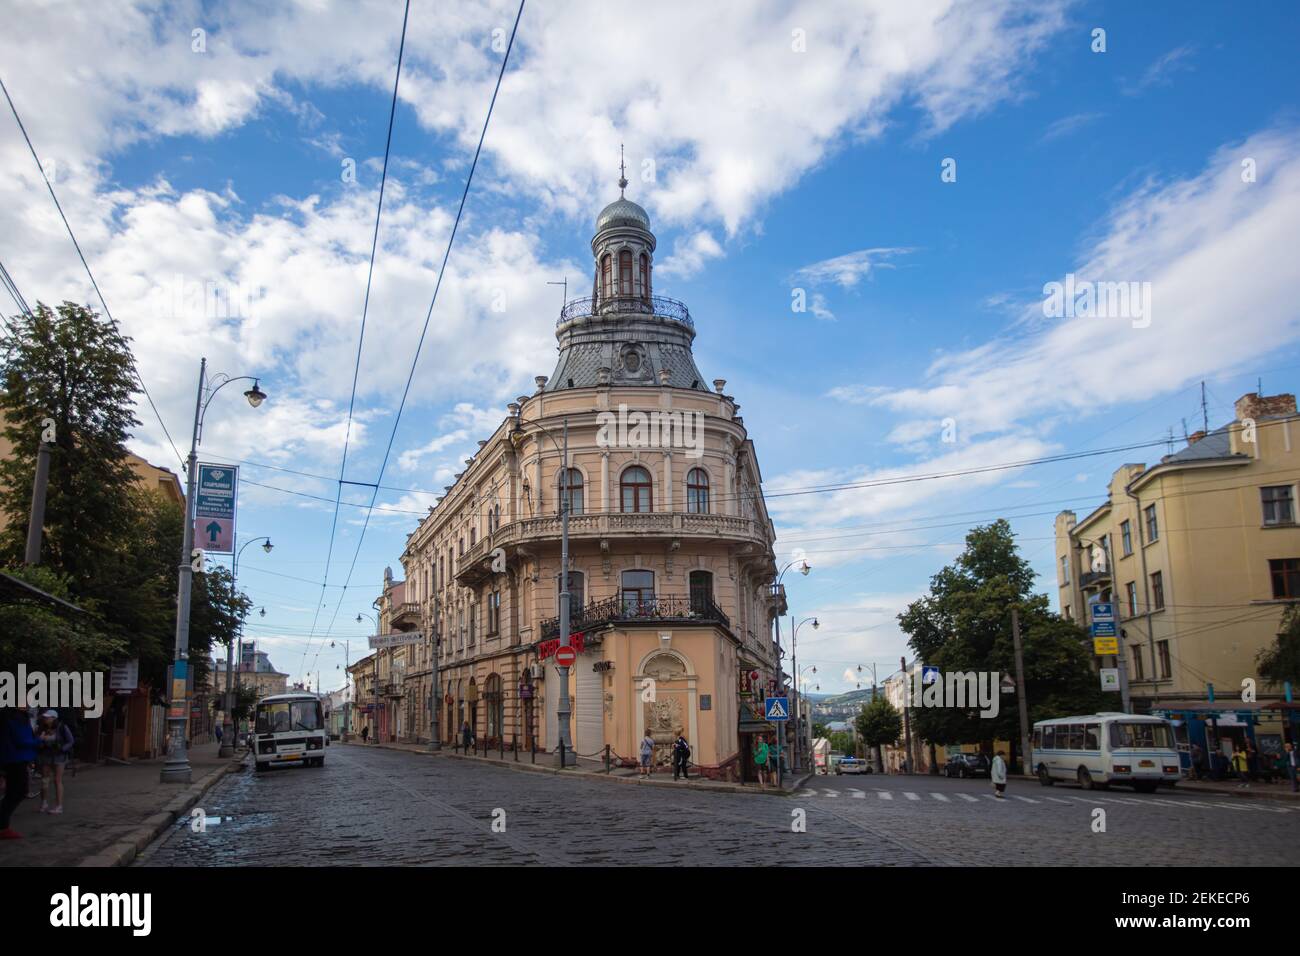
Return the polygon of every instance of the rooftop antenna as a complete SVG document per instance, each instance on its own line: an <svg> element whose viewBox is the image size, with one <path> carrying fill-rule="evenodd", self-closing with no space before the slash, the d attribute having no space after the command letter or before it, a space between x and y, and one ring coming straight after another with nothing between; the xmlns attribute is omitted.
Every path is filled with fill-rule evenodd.
<svg viewBox="0 0 1300 956"><path fill-rule="evenodd" d="M563 287L562 293L564 297L562 303L562 309L567 303L567 276L565 276L561 282L548 281L547 284L554 285L562 285Z"/></svg>
<svg viewBox="0 0 1300 956"><path fill-rule="evenodd" d="M1182 423L1184 438L1186 443L1190 444L1190 442L1187 429L1186 420L1187 419L1183 418Z"/></svg>
<svg viewBox="0 0 1300 956"><path fill-rule="evenodd" d="M1208 435L1208 416L1206 398L1206 389L1204 380L1201 381L1201 405L1203 416L1203 429Z"/></svg>
<svg viewBox="0 0 1300 956"><path fill-rule="evenodd" d="M628 183L625 176L624 149L623 144L620 144L620 177L619 181L620 193L620 198L624 198L624 191Z"/></svg>

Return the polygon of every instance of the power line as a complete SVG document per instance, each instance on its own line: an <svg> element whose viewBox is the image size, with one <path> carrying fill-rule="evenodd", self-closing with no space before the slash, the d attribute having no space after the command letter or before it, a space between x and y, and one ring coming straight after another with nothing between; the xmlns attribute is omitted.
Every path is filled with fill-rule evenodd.
<svg viewBox="0 0 1300 956"><path fill-rule="evenodd" d="M350 439L350 432L353 421L360 363L362 355L369 301L371 293L379 230L394 126L405 40L409 18L410 0L406 0L387 130L384 158L376 212L360 328L354 366L344 444L337 485L321 594L323 599L329 575L336 532ZM312 623L313 633L319 614L319 607Z"/></svg>
<svg viewBox="0 0 1300 956"><path fill-rule="evenodd" d="M513 45L526 0L521 0L482 128L454 222L450 234L421 333L411 364L407 379L376 481L376 486L382 481L413 380L437 298L466 204L485 138ZM349 582L356 565L372 513L368 510L358 541L346 581ZM342 602L341 597L328 628L332 628ZM377 498L378 490L377 486L372 494L372 506Z"/></svg>
<svg viewBox="0 0 1300 956"><path fill-rule="evenodd" d="M66 229L81 262L99 299L112 328L122 345L127 345L101 291L50 181L13 101L1 78L0 89L4 94L12 113ZM131 368L168 442L177 458L184 468L185 460L175 445L132 356Z"/></svg>

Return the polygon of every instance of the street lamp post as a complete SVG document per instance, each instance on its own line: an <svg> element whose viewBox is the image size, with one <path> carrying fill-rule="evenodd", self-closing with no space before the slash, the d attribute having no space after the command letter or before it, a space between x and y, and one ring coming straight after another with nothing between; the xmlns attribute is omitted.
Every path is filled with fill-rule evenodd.
<svg viewBox="0 0 1300 956"><path fill-rule="evenodd" d="M441 751L441 743L438 717L439 713L439 677L438 673L440 632L439 627L439 599L436 594L433 599L431 646L431 657L430 732L429 751L434 752Z"/></svg>
<svg viewBox="0 0 1300 956"><path fill-rule="evenodd" d="M243 618L241 614L237 637L228 644L226 675L226 705L223 720L223 729L222 742L218 752L220 757L233 757L234 747L233 718L232 713L235 703L233 688L233 669L234 647L237 640L240 645L242 658L242 634ZM269 553L274 549L270 537L262 536L250 540L240 547L232 561L232 589L237 597L237 571L239 558L246 547L259 541L264 541L263 548L264 552Z"/></svg>
<svg viewBox="0 0 1300 956"><path fill-rule="evenodd" d="M191 783L192 774L186 743L186 724L188 717L187 684L188 668L190 612L193 568L193 524L194 500L197 482L197 448L200 442L203 420L209 404L221 388L233 381L248 380L254 383L243 394L253 408L259 407L267 396L260 390L259 380L250 376L233 377L223 374L216 375L209 384L206 374L206 358L202 358L190 450L187 461L187 485L181 559L178 568L177 616L171 685L168 689L169 748L160 777L162 783Z"/></svg>
<svg viewBox="0 0 1300 956"><path fill-rule="evenodd" d="M570 626L571 622L569 567L569 538L568 437L568 418L563 418L563 440L562 445L543 427L532 421L525 422L520 416L521 408L518 403L510 403L508 407L514 420L513 431L517 434L523 432L522 425L531 424L536 426L540 434L546 435L561 453L561 464L557 478L557 495L561 518L561 582L559 624L559 646L564 649L571 646ZM557 707L558 743L568 754L573 752L570 723L571 715L571 702L568 683L569 667L557 665L560 686Z"/></svg>
<svg viewBox="0 0 1300 956"><path fill-rule="evenodd" d="M806 576L810 573L811 567L806 560L801 558L787 563L778 574L774 587L780 587L785 573L794 565L798 563L800 573ZM798 769L799 748L797 744L800 734L798 722L796 718L794 759L792 764L797 772ZM800 692L796 678L794 692L794 705L793 709L797 716L799 708ZM780 653L780 616L776 616L775 621L777 648ZM797 657L792 657L792 668L797 669ZM781 666L778 652L777 668L779 675ZM780 769L778 759L778 775Z"/></svg>
<svg viewBox="0 0 1300 956"><path fill-rule="evenodd" d="M373 730L378 744L378 725L380 693L378 668L379 648L374 648L374 655L373 669L374 699L370 724ZM363 621L363 617L371 620L375 623L376 634L378 634L379 625L377 616L359 612L356 619L359 624Z"/></svg>
<svg viewBox="0 0 1300 956"><path fill-rule="evenodd" d="M815 617L806 619L795 624L792 630L792 666L797 672L797 634L800 627L804 624L811 622L814 630L819 628L819 621ZM800 740L802 729L796 724L795 742L794 766L797 772L801 755ZM796 679L796 693L798 688ZM806 569L803 573L807 573Z"/></svg>

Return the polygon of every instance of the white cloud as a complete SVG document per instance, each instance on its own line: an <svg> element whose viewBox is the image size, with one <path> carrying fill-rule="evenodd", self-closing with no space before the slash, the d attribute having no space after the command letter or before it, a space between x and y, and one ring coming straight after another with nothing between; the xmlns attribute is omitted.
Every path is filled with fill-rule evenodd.
<svg viewBox="0 0 1300 956"><path fill-rule="evenodd" d="M1105 114L1097 112L1084 112L1065 116L1051 123L1041 137L1040 142L1048 142L1068 135L1103 118Z"/></svg>
<svg viewBox="0 0 1300 956"><path fill-rule="evenodd" d="M700 272L709 260L719 257L723 254L723 249L709 232L702 230L678 239L674 243L671 255L657 263L655 269L657 274L687 278Z"/></svg>
<svg viewBox="0 0 1300 956"><path fill-rule="evenodd" d="M797 270L791 282L805 281L815 286L831 281L843 288L851 288L880 268L894 268L888 259L911 252L909 248L885 248L862 249L808 265Z"/></svg>

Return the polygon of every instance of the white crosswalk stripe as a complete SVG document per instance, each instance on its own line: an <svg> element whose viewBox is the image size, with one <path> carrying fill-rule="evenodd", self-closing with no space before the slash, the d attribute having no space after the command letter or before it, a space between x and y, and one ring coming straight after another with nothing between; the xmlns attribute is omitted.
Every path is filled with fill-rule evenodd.
<svg viewBox="0 0 1300 956"><path fill-rule="evenodd" d="M829 797L834 798L838 798L840 795L838 791L830 789L825 789L825 794Z"/></svg>
<svg viewBox="0 0 1300 956"><path fill-rule="evenodd" d="M1047 797L1044 799L1057 803L1065 804L1069 805L1069 801L1061 798L1053 797Z"/></svg>
<svg viewBox="0 0 1300 956"><path fill-rule="evenodd" d="M1018 795L1012 795L1015 799L1030 803L1036 804L1040 802L1034 799Z"/></svg>
<svg viewBox="0 0 1300 956"><path fill-rule="evenodd" d="M1102 796L1096 793L1080 794L1066 793L1059 797L1043 795L1033 798L1017 794L1006 794L1007 798L1031 804L1039 804L1044 801L1067 805L1073 801L1095 807L1099 804L1110 804L1167 808L1188 808L1206 810L1228 809L1249 812L1280 813L1284 814L1300 812L1300 806L1292 807L1265 805L1265 801L1251 800L1205 802L1181 797L1163 798L1148 796L1138 797ZM895 794L902 793L908 802L923 802L927 796L937 802L951 804L958 800L968 803L978 803L981 799L998 800L997 794L985 792L975 795L966 792L910 791L893 791L881 789L866 791L859 788L831 789L814 787L807 790L807 796L837 799L844 795L854 799L863 800L873 791L881 801L895 801Z"/></svg>
<svg viewBox="0 0 1300 956"><path fill-rule="evenodd" d="M978 799L974 796L968 794L962 793L958 793L957 796L964 800L968 802L978 802Z"/></svg>
<svg viewBox="0 0 1300 956"><path fill-rule="evenodd" d="M920 796L918 794L911 792L904 792L904 794L908 800L916 801L920 800Z"/></svg>
<svg viewBox="0 0 1300 956"><path fill-rule="evenodd" d="M949 797L941 793L935 792L931 792L931 796L936 800L943 802L949 802Z"/></svg>
<svg viewBox="0 0 1300 956"><path fill-rule="evenodd" d="M855 799L865 799L865 792L859 789L853 788L850 791L851 797Z"/></svg>
<svg viewBox="0 0 1300 956"><path fill-rule="evenodd" d="M883 800L893 800L893 793L888 791L879 791L878 796Z"/></svg>

